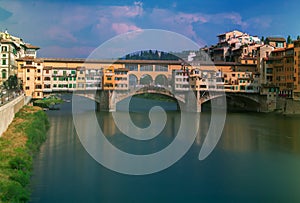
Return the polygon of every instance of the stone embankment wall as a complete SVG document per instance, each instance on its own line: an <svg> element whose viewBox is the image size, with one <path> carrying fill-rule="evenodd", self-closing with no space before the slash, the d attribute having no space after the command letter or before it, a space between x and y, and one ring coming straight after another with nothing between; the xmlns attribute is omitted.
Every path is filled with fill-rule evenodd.
<svg viewBox="0 0 300 203"><path fill-rule="evenodd" d="M15 115L25 104L25 103L29 101L26 99L24 95L21 95L10 102L0 107L0 137L2 136L3 132L5 132L7 128L12 121Z"/></svg>
<svg viewBox="0 0 300 203"><path fill-rule="evenodd" d="M284 109L283 114L290 115L300 115L300 101L293 100L289 99L287 99L284 105Z"/></svg>
<svg viewBox="0 0 300 203"><path fill-rule="evenodd" d="M300 101L289 99L283 98L279 98L277 99L276 108L275 112L280 113L286 115L300 115Z"/></svg>

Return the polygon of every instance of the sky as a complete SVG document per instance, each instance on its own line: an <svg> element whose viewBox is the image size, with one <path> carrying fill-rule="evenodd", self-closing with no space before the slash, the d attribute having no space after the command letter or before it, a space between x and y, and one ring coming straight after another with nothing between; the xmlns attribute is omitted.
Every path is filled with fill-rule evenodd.
<svg viewBox="0 0 300 203"><path fill-rule="evenodd" d="M216 44L217 40L217 35L234 29L258 36L282 36L286 38L289 34L295 39L300 33L300 23L296 22L300 19L299 0L271 0L254 0L250 1L230 0L162 0L158 1L150 0L71 0L67 1L53 0L38 1L28 0L0 0L0 31L7 29L10 34L21 37L24 41L40 47L38 57L85 58L96 48L110 39L126 32L148 29L160 29L178 33L194 41L200 46Z"/></svg>

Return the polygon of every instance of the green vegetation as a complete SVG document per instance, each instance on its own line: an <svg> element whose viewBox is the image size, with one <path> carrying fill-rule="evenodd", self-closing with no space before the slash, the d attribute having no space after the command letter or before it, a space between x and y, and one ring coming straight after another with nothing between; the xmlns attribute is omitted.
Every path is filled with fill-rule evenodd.
<svg viewBox="0 0 300 203"><path fill-rule="evenodd" d="M46 133L49 127L47 116L40 107L35 107L25 106L16 114L14 119L7 130L0 139L0 202L28 202L30 197L29 185L32 167L32 161L34 153L38 150L40 146L46 139Z"/></svg>
<svg viewBox="0 0 300 203"><path fill-rule="evenodd" d="M176 56L170 53L162 52L160 52L156 50L148 50L146 51L141 51L130 54L127 54L125 57L126 60L177 60L180 59Z"/></svg>
<svg viewBox="0 0 300 203"><path fill-rule="evenodd" d="M5 89L22 89L22 83L18 80L17 75L10 75L7 80L3 82L3 85Z"/></svg>
<svg viewBox="0 0 300 203"><path fill-rule="evenodd" d="M33 104L35 105L33 106L38 106L42 108L53 108L54 105L58 104L63 103L63 100L61 98L54 96L50 96L50 97L42 99L43 100L35 100Z"/></svg>
<svg viewBox="0 0 300 203"><path fill-rule="evenodd" d="M147 93L143 94L135 95L135 97L143 98L147 99L156 100L168 102L176 102L176 100L168 96L159 94L150 94Z"/></svg>

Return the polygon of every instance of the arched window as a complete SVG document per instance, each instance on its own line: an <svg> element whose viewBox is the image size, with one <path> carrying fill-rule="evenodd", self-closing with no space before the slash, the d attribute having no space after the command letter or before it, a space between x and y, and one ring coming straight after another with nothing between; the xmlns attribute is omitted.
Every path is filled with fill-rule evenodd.
<svg viewBox="0 0 300 203"><path fill-rule="evenodd" d="M3 51L1 52L7 52L7 46L2 46L1 50Z"/></svg>

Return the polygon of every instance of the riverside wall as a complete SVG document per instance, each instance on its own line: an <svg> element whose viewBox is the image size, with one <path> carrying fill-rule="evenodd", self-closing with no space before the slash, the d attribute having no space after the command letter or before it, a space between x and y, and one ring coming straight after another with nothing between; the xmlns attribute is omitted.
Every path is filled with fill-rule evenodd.
<svg viewBox="0 0 300 203"><path fill-rule="evenodd" d="M12 121L15 115L28 101L24 95L20 95L13 100L0 107L0 138L4 132L5 132L9 125Z"/></svg>
<svg viewBox="0 0 300 203"><path fill-rule="evenodd" d="M285 115L300 115L300 101L286 98L279 98L277 99L276 108L276 112Z"/></svg>
<svg viewBox="0 0 300 203"><path fill-rule="evenodd" d="M300 115L300 101L293 100L289 99L287 99L284 105L284 109L283 114L288 115Z"/></svg>

